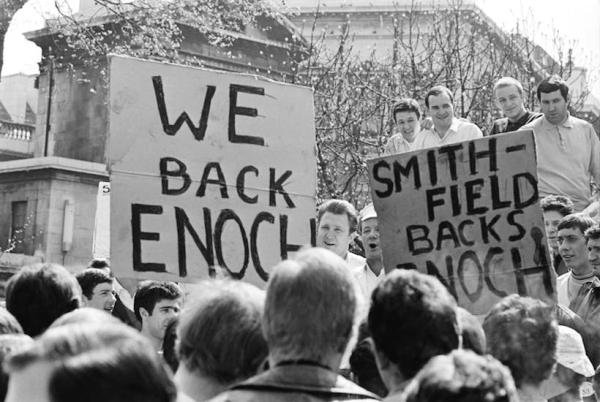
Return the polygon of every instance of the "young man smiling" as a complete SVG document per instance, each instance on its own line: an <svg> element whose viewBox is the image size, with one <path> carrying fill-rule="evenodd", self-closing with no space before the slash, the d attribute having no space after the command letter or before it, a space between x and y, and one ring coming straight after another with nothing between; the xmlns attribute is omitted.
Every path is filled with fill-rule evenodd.
<svg viewBox="0 0 600 402"><path fill-rule="evenodd" d="M99 309L111 314L116 302L114 283L113 278L104 270L93 268L88 268L76 275L77 280L82 289L83 299L83 306Z"/></svg>
<svg viewBox="0 0 600 402"><path fill-rule="evenodd" d="M571 271L558 277L557 282L557 291L558 303L568 307L575 298L582 286L586 283L591 282L600 284L600 280L596 276L593 268L589 261L586 241L584 234L587 229L593 226L594 222L590 217L582 214L572 214L562 218L558 225L558 234L557 236L560 256Z"/></svg>
<svg viewBox="0 0 600 402"><path fill-rule="evenodd" d="M494 84L494 95L496 103L502 110L505 117L495 120L492 127L491 135L515 131L519 129L524 125L529 123L542 116L542 113L533 112L526 109L524 105L523 92L523 88L520 82L511 77L503 77Z"/></svg>

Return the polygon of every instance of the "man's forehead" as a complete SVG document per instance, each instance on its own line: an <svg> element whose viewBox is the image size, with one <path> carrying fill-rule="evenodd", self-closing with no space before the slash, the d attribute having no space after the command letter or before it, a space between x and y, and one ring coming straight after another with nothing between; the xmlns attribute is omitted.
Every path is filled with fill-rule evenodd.
<svg viewBox="0 0 600 402"><path fill-rule="evenodd" d="M563 228L558 231L558 236L574 236L583 237L583 234L579 228L574 227L572 228Z"/></svg>
<svg viewBox="0 0 600 402"><path fill-rule="evenodd" d="M588 247L595 247L600 248L600 239L591 239L591 238L587 240L587 243Z"/></svg>
<svg viewBox="0 0 600 402"><path fill-rule="evenodd" d="M515 94L519 95L520 93L518 88L514 85L510 84L505 85L497 88L495 92L496 96L505 96L513 94Z"/></svg>
<svg viewBox="0 0 600 402"><path fill-rule="evenodd" d="M175 299L162 299L156 302L155 307L155 308L172 307L177 307L181 304L181 300L182 299L179 298Z"/></svg>
<svg viewBox="0 0 600 402"><path fill-rule="evenodd" d="M106 290L113 290L114 288L114 283L112 282L104 282L96 285L93 289L94 292L98 292Z"/></svg>
<svg viewBox="0 0 600 402"><path fill-rule="evenodd" d="M541 92L540 95L540 99L542 100L546 99L547 100L558 98L562 98L562 93L561 95L560 90L556 90L556 91L545 93L547 92Z"/></svg>
<svg viewBox="0 0 600 402"><path fill-rule="evenodd" d="M348 226L349 224L349 220L348 215L344 213L340 214L335 214L331 212L327 211L322 216L319 222L319 224L321 224L326 221L328 223L343 224L344 221Z"/></svg>

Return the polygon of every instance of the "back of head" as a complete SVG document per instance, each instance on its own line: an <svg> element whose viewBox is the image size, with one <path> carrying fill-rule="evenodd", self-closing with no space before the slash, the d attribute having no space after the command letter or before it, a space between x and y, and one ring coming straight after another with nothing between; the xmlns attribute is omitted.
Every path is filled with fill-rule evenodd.
<svg viewBox="0 0 600 402"><path fill-rule="evenodd" d="M372 294L371 306L368 318L369 328L377 350L381 352L396 365L405 378L411 378L420 370L431 357L449 352L460 346L456 308L456 301L437 278L411 270L394 270L379 284Z"/></svg>
<svg viewBox="0 0 600 402"><path fill-rule="evenodd" d="M600 240L600 225L596 224L595 225L587 229L584 233L586 240L586 241L591 239L594 240Z"/></svg>
<svg viewBox="0 0 600 402"><path fill-rule="evenodd" d="M407 402L516 402L518 399L514 383L508 369L491 356L481 356L466 350L454 350L451 354L434 357L419 373L407 389Z"/></svg>
<svg viewBox="0 0 600 402"><path fill-rule="evenodd" d="M559 195L549 195L541 199L540 204L543 212L555 211L564 216L572 214L574 211L574 205L572 201L567 197Z"/></svg>
<svg viewBox="0 0 600 402"><path fill-rule="evenodd" d="M475 316L465 309L459 306L457 310L459 326L461 330L462 340L462 345L463 349L468 349L473 351L478 354L482 355L486 353L486 339L484 330L479 320Z"/></svg>
<svg viewBox="0 0 600 402"><path fill-rule="evenodd" d="M553 75L545 79L540 82L537 88L537 95L538 101L541 100L541 93L551 93L559 90L561 95L565 101L568 101L569 88L566 82L556 75Z"/></svg>
<svg viewBox="0 0 600 402"><path fill-rule="evenodd" d="M74 324L94 324L103 325L101 324L110 325L124 325L119 319L104 311L89 307L82 307L63 315L53 322L50 328Z"/></svg>
<svg viewBox="0 0 600 402"><path fill-rule="evenodd" d="M19 334L6 334L0 335L0 401L4 401L7 392L9 376L7 372L1 367L6 357L10 354L30 346L33 342L32 338L21 333Z"/></svg>
<svg viewBox="0 0 600 402"><path fill-rule="evenodd" d="M264 292L249 284L231 281L217 282L207 283L198 298L190 303L181 314L178 332L178 353L181 363L188 371L215 380L220 384L227 385L247 379L256 373L268 355L268 348L261 330L261 321L264 304Z"/></svg>
<svg viewBox="0 0 600 402"><path fill-rule="evenodd" d="M109 261L105 258L93 258L88 264L88 268L105 269L107 268L110 269L110 265Z"/></svg>
<svg viewBox="0 0 600 402"><path fill-rule="evenodd" d="M516 295L511 295L504 298L493 307L485 318L483 325L487 338L488 352L510 369L515 383L520 388L524 383L536 386L551 375L556 359L556 353L558 334L558 326L551 308L542 301Z"/></svg>
<svg viewBox="0 0 600 402"><path fill-rule="evenodd" d="M151 346L138 332L124 325L105 325L73 324L49 329L29 348L10 356L5 366L12 375L36 363L50 364L49 383L48 387L49 399L54 402L63 402L78 401L85 395L85 400L90 402L103 401L123 402L130 401L173 402L176 395L175 386L160 359Z"/></svg>
<svg viewBox="0 0 600 402"><path fill-rule="evenodd" d="M274 269L268 283L263 321L263 331L267 340L271 358L277 361L302 359L322 362L339 353L343 353L352 334L357 313L358 297L357 286L343 259L328 250L313 248L299 252L295 258L281 262Z"/></svg>
<svg viewBox="0 0 600 402"><path fill-rule="evenodd" d="M21 325L25 333L33 337L42 333L54 320L62 315L79 307L81 303L81 290L73 275L68 272L64 267L54 264L37 264L24 267L8 281L6 292L6 304L8 311L12 313Z"/></svg>
<svg viewBox="0 0 600 402"><path fill-rule="evenodd" d="M175 282L163 281L145 280L139 284L134 297L134 312L137 319L141 322L140 308L144 308L147 312L152 313L157 302L167 299L168 300L173 300L181 298L183 294L182 290Z"/></svg>
<svg viewBox="0 0 600 402"><path fill-rule="evenodd" d="M323 215L327 212L336 215L346 215L348 219L350 232L356 231L357 223L358 218L356 210L352 204L345 200L337 199L330 199L325 201L319 206L318 211L318 221L320 221Z"/></svg>
<svg viewBox="0 0 600 402"><path fill-rule="evenodd" d="M17 320L9 311L2 307L0 307L0 335L7 334L23 334L23 330L21 326Z"/></svg>
<svg viewBox="0 0 600 402"><path fill-rule="evenodd" d="M586 230L593 226L596 222L586 214L580 213L573 213L562 218L558 223L557 230L566 229L578 229L582 234L586 232Z"/></svg>
<svg viewBox="0 0 600 402"><path fill-rule="evenodd" d="M76 278L82 290L82 294L88 298L88 299L92 298L94 289L98 284L105 283L113 283L113 280L107 271L102 269L94 268L88 268L76 274Z"/></svg>

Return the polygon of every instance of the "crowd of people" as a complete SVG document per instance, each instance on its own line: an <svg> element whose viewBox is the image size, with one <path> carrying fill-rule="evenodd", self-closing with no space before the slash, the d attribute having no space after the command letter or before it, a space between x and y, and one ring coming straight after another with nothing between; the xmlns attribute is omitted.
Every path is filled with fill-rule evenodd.
<svg viewBox="0 0 600 402"><path fill-rule="evenodd" d="M139 402L246 401L335 401L484 402L600 401L600 329L600 230L592 197L592 183L600 183L600 144L592 127L568 113L568 86L555 76L541 82L537 91L541 114L525 110L521 83L506 76L498 81L493 91L505 117L494 122L490 135L532 128L536 139L541 206L556 283L557 303L552 306L533 298L511 295L499 301L481 320L457 305L456 299L437 278L412 270L386 270L383 263L377 213L371 203L358 213L351 203L333 198L318 206L315 248L306 248L271 269L265 291L242 281L213 278L188 287L173 282L149 280L140 282L133 296L115 279L108 260L94 260L76 276L60 265L47 263L24 267L7 282L5 308L0 309L0 399L10 402L127 401ZM418 101L403 98L393 108L397 131L386 144L386 152L393 154L479 138L484 134L476 125L454 116L452 92L441 86L432 88L423 99L429 117L424 120Z"/></svg>

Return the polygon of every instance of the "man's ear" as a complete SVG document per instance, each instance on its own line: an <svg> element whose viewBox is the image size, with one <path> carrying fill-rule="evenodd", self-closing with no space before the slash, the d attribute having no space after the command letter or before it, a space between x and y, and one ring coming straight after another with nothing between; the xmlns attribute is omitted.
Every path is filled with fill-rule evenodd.
<svg viewBox="0 0 600 402"><path fill-rule="evenodd" d="M140 307L139 309L139 313L142 318L146 318L150 316L149 312L143 307Z"/></svg>

